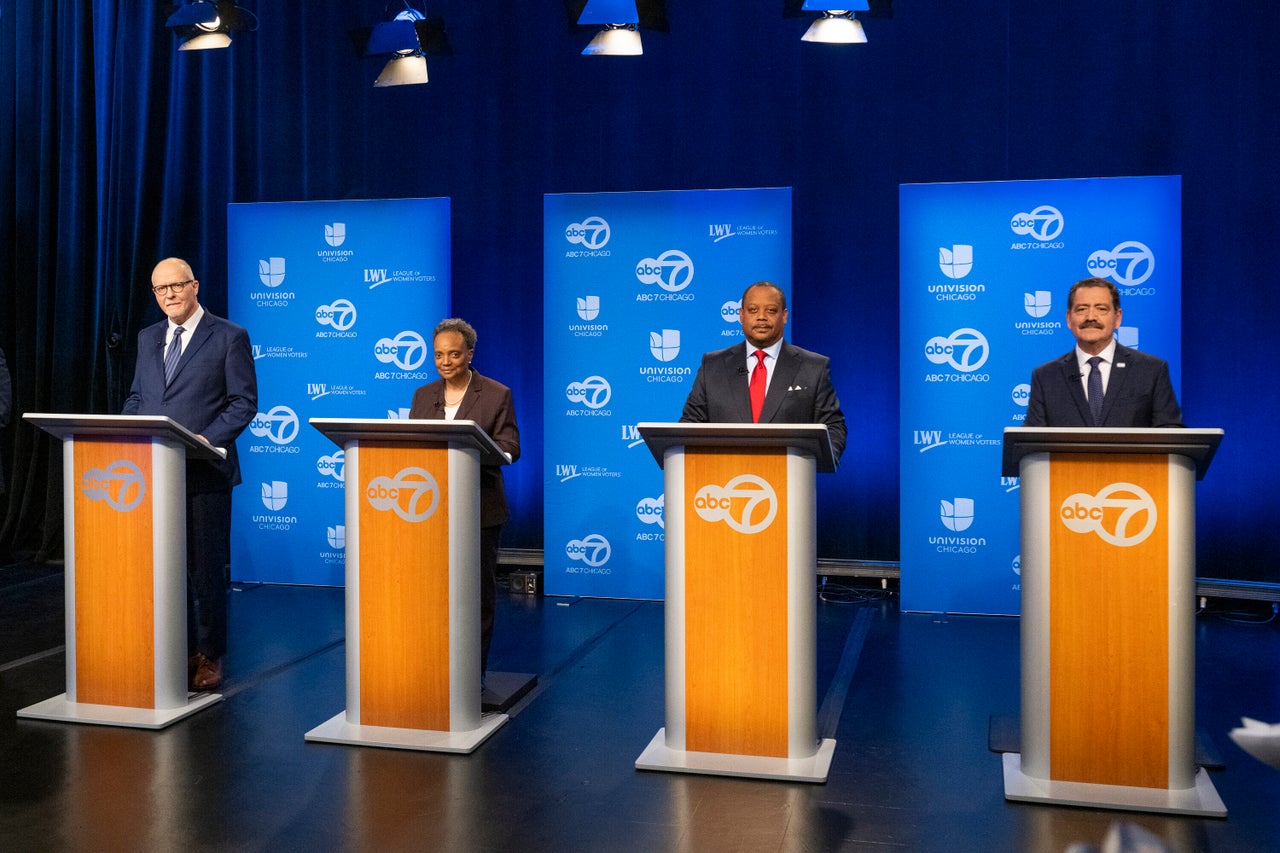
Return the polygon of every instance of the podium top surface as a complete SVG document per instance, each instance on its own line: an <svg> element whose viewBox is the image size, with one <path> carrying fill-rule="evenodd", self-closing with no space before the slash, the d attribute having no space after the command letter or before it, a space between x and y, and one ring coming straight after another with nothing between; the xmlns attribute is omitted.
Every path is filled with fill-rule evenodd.
<svg viewBox="0 0 1280 853"><path fill-rule="evenodd" d="M481 465L504 465L510 462L506 455L491 438L474 420L407 419L350 419L317 417L309 419L310 424L340 447L352 441L375 441L409 443L446 443L480 451Z"/></svg>
<svg viewBox="0 0 1280 853"><path fill-rule="evenodd" d="M783 424L643 422L636 425L659 466L663 468L666 449L673 447L697 447L794 449L815 457L818 472L830 473L836 470L837 462L831 446L828 430L825 424Z"/></svg>
<svg viewBox="0 0 1280 853"><path fill-rule="evenodd" d="M1019 476L1020 460L1027 455L1037 453L1096 453L1174 455L1186 456L1195 463L1197 480L1203 478L1224 434L1223 429L1078 427L1009 427L1004 430L1002 476Z"/></svg>
<svg viewBox="0 0 1280 853"><path fill-rule="evenodd" d="M214 447L168 416L80 414L27 413L22 418L61 440L82 436L126 438L164 438L184 444L189 458L197 459L222 460L228 455L224 448Z"/></svg>

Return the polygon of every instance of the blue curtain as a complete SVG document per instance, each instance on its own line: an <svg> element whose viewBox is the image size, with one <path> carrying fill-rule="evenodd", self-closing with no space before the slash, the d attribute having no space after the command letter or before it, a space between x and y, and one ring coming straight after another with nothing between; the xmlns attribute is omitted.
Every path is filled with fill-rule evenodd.
<svg viewBox="0 0 1280 853"><path fill-rule="evenodd" d="M1199 575L1280 581L1280 535L1269 517L1269 495L1280 465L1267 449L1280 406L1266 356L1280 311L1270 239L1280 225L1275 168L1280 5L1253 0L1042 3L1004 0L944 4L898 0L892 19L867 19L868 44L845 49L800 43L807 19L782 17L783 0L714 3L668 0L669 33L645 33L643 58L581 57L591 33L570 26L562 3L437 1L428 9L445 17L455 56L430 60L430 84L374 90L378 62L357 57L347 32L382 18L383 1L243 0L261 18L258 32L237 35L230 50L179 53L164 26L164 3L136 0L0 0L0 342L13 372L17 411L116 412L131 380L136 331L161 316L145 287L152 264L168 254L189 258L202 282L202 302L225 314L225 207L228 202L430 196L452 198L454 306L481 331L477 366L514 387L527 451L507 476L516 513L504 545L541 547L541 201L543 193L767 186L794 187L795 258L792 340L833 357L833 373L853 426L847 466L820 486L820 556L888 560L897 559L899 435L897 396L897 187L899 183L1160 174L1184 175L1184 408L1190 425L1225 427L1227 439L1198 495ZM16 423L1 447L9 479L0 546L55 557L61 546L60 454L50 441ZM1070 281L1033 284L1063 294Z"/></svg>

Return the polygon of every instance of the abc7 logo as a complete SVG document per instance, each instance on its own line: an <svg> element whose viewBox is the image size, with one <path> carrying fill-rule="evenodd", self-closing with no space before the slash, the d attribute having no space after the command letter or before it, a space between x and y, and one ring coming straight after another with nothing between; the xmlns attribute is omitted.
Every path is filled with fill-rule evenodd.
<svg viewBox="0 0 1280 853"><path fill-rule="evenodd" d="M331 477L339 482L344 482L345 466L345 450L340 450L332 455L322 455L317 461L316 466L317 470L321 475Z"/></svg>
<svg viewBox="0 0 1280 853"><path fill-rule="evenodd" d="M585 249L596 250L603 248L609 241L611 234L610 227L606 220L598 216L589 216L580 223L573 223L566 227L565 234L566 240L572 244L581 244Z"/></svg>
<svg viewBox="0 0 1280 853"><path fill-rule="evenodd" d="M413 371L422 366L426 359L427 351L426 343L422 335L414 331L407 330L399 333L394 339L386 338L380 339L375 346L375 356L381 363L392 363L400 369L406 371Z"/></svg>
<svg viewBox="0 0 1280 853"><path fill-rule="evenodd" d="M290 408L286 406L276 406L266 413L258 413L249 425L250 432L257 437L266 437L275 444L282 445L291 443L298 434L299 426L299 420L297 414Z"/></svg>
<svg viewBox="0 0 1280 853"><path fill-rule="evenodd" d="M591 534L580 540L571 540L566 544L565 553L571 559L580 561L591 567L597 567L607 563L611 555L611 546L606 538L598 534Z"/></svg>
<svg viewBox="0 0 1280 853"><path fill-rule="evenodd" d="M978 370L985 362L989 355L989 343L983 334L973 328L963 328L952 332L950 336L945 338L939 336L931 338L926 345L925 353L930 362L937 364L947 364L959 372L972 372Z"/></svg>
<svg viewBox="0 0 1280 853"><path fill-rule="evenodd" d="M1014 233L1025 236L1029 236L1038 241L1044 242L1053 240L1061 234L1064 226L1064 218L1059 210L1049 205L1040 205L1029 213L1020 213L1011 218L1011 227Z"/></svg>
<svg viewBox="0 0 1280 853"><path fill-rule="evenodd" d="M322 325L327 325L339 331L345 331L351 328L356 323L357 313L355 307L351 301L341 298L328 305L322 305L317 308L315 314L316 321Z"/></svg>
<svg viewBox="0 0 1280 853"><path fill-rule="evenodd" d="M596 375L592 375L579 382L570 383L566 389L566 396L569 401L576 403L581 403L591 409L599 409L607 405L611 397L611 387L605 378Z"/></svg>
<svg viewBox="0 0 1280 853"><path fill-rule="evenodd" d="M656 524L661 528L665 529L664 515L665 503L665 495L656 499L652 498L645 498L638 502L636 509L636 516L643 524Z"/></svg>
<svg viewBox="0 0 1280 853"><path fill-rule="evenodd" d="M720 311L722 320L730 324L739 322L740 316L740 300L732 300L722 304Z"/></svg>
<svg viewBox="0 0 1280 853"><path fill-rule="evenodd" d="M86 498L93 501L105 501L108 506L119 512L129 512L138 506L146 495L145 478L136 464L126 460L117 460L107 465L107 470L95 469L86 470L81 479L81 489Z"/></svg>
<svg viewBox="0 0 1280 853"><path fill-rule="evenodd" d="M733 478L725 486L707 485L700 488L694 497L694 508L700 518L711 523L723 521L733 530L741 534L754 534L766 530L776 517L778 509L778 499L770 483L755 475L745 474Z"/></svg>
<svg viewBox="0 0 1280 853"><path fill-rule="evenodd" d="M691 284L695 270L691 260L684 252L672 249L664 252L657 258L644 258L636 267L636 277L643 284L656 284L666 291L677 292Z"/></svg>
<svg viewBox="0 0 1280 853"><path fill-rule="evenodd" d="M1124 241L1110 251L1098 250L1091 254L1087 262L1087 268L1093 275L1112 278L1116 283L1125 286L1135 286L1141 284L1151 277L1154 271L1155 260L1152 251L1145 245L1136 241Z"/></svg>
<svg viewBox="0 0 1280 853"><path fill-rule="evenodd" d="M1139 486L1129 483L1114 483L1103 488L1096 496L1079 493L1069 496L1060 506L1060 516L1064 525L1073 532L1082 534L1095 533L1106 542L1116 547L1133 547L1146 540L1154 530L1157 522L1157 509L1151 496Z"/></svg>
<svg viewBox="0 0 1280 853"><path fill-rule="evenodd" d="M1015 386L1011 395L1013 402L1017 405L1024 407L1029 406L1030 385L1026 383L1022 383Z"/></svg>
<svg viewBox="0 0 1280 853"><path fill-rule="evenodd" d="M391 511L406 522L415 523L424 521L431 517L439 504L440 492L437 482L429 472L417 467L401 469L394 477L376 476L370 480L366 490L368 502L375 509L381 511Z"/></svg>

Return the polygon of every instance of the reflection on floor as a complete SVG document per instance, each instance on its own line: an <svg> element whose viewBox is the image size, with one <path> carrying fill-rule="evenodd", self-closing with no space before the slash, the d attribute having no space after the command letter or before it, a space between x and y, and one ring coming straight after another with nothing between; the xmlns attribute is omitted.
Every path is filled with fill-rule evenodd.
<svg viewBox="0 0 1280 853"><path fill-rule="evenodd" d="M1238 749L1225 735L1244 716L1280 721L1280 634L1275 623L1251 624L1208 613L1199 616L1197 716L1201 736L1224 765L1211 776L1230 813L1224 821L1006 803L999 755L988 750L989 720L1018 713L1018 620L901 613L893 597L829 596L818 604L819 734L838 740L830 777L825 786L636 771L633 762L663 722L663 606L654 602L547 598L501 593L492 668L538 674L537 686L510 710L512 720L469 757L306 743L304 733L344 708L343 591L336 589L268 586L237 588L232 594L232 643L223 702L161 732L17 720L15 710L63 691L62 573L19 564L0 568L0 844L6 850L380 850L525 851L673 850L706 851L1062 851L1075 841L1099 846L1110 824L1121 819L1148 829L1177 851L1280 851L1280 775Z"/></svg>

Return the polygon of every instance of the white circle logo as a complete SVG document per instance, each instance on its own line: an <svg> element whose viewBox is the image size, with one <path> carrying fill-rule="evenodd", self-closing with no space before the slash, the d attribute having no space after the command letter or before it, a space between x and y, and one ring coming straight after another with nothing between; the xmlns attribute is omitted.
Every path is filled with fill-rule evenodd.
<svg viewBox="0 0 1280 853"><path fill-rule="evenodd" d="M1081 534L1095 533L1106 542L1117 547L1133 547L1146 540L1154 530L1157 522L1157 509L1154 501L1146 491L1134 484L1120 482L1106 486L1094 496L1079 493L1069 496L1060 507L1060 516L1064 525L1073 532Z"/></svg>
<svg viewBox="0 0 1280 853"><path fill-rule="evenodd" d="M723 486L709 484L701 487L697 492L694 499L695 510L699 517L710 523L723 522L736 532L748 535L761 532L768 528L777 516L778 500L775 491L769 483L756 475L744 474L735 477Z"/></svg>

